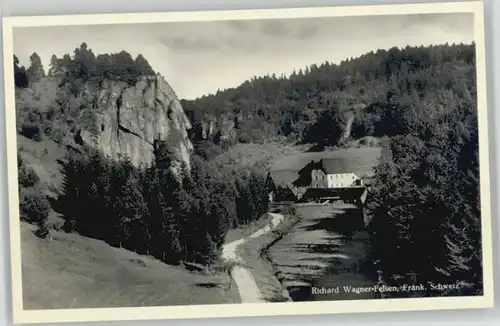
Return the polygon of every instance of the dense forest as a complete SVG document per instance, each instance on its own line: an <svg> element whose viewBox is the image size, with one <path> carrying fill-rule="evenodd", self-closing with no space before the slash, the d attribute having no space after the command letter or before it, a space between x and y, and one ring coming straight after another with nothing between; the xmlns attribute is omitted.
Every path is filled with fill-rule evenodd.
<svg viewBox="0 0 500 326"><path fill-rule="evenodd" d="M255 77L239 86L194 100L181 102L194 127L191 136L196 148L192 171L177 181L169 172L168 144L157 143L155 160L146 171L134 169L128 162L112 162L89 149L86 153L71 154L63 165L65 176L65 192L54 205L66 216L68 228L139 252L150 253L168 262L176 263L184 259L208 263L219 250L228 228L256 219L267 210L267 196L262 174L256 171L223 173L207 161L234 143L263 142L276 140L325 146L339 146L349 139L382 138L382 157L375 171L375 179L368 201L372 247L371 257L380 275L379 282L390 285L431 282L447 284L460 280L466 283L457 293L477 294L482 292L481 225L479 199L478 128L477 122L475 45L446 45L380 50L338 63L312 65L289 76L271 76ZM48 75L63 75L66 99L78 96L79 85L86 81L97 82L105 78L121 79L133 84L141 74L155 73L143 57L134 59L126 53L96 56L83 44L73 56L53 57ZM20 161L20 180L22 188L21 212L36 221L42 220L49 208L38 196L36 175L25 169ZM44 74L34 53L29 68L20 67L15 58L16 85L23 88ZM20 118L20 133L31 135L38 133L51 136L51 128L39 128L38 115L32 112ZM233 139L223 138L221 128L210 135L203 134L209 120L232 121L237 136ZM47 233L39 221L41 235ZM423 295L434 295L433 289Z"/></svg>
<svg viewBox="0 0 500 326"><path fill-rule="evenodd" d="M318 65L314 64L288 76L269 76L255 77L235 88L225 90L190 101L182 102L194 125L194 142L200 142L202 137L202 122L214 117L220 120L221 116L234 120L237 133L236 142L261 142L269 139L286 137L289 141L327 145L337 145L349 123L353 122L348 134L355 138L402 134L407 131L412 116L434 114L434 105L443 105L454 100L450 94L457 93L462 96L475 96L474 45L459 45L395 48L373 52L335 64L328 62ZM219 146L216 133L210 140Z"/></svg>
<svg viewBox="0 0 500 326"><path fill-rule="evenodd" d="M155 150L155 161L144 171L136 169L128 161L116 162L106 159L96 151L88 157L77 153L70 156L69 160L64 163L65 183L65 191L56 204L60 212L65 213L67 231L76 231L87 236L104 240L114 246L121 247L143 254L151 255L171 264L176 264L182 261L210 264L216 260L228 230L237 226L260 218L268 209L268 198L261 175L255 173L239 176L227 176L213 169L200 158L194 157L191 173L183 175L180 181L169 168L170 160L166 143L158 141Z"/></svg>

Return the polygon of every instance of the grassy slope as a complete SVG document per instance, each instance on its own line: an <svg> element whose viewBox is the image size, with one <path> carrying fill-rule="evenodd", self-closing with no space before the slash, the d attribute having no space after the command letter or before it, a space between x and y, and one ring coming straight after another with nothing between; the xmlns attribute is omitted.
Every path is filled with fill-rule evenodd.
<svg viewBox="0 0 500 326"><path fill-rule="evenodd" d="M360 148L349 148L332 150L328 150L321 152L302 152L289 155L281 159L276 161L272 164L271 168L275 170L291 170L295 171L299 170L312 160L316 160L330 158L339 158L347 160L352 171L361 174L368 174L372 172L373 166L375 166L380 156L381 151L381 147L362 147Z"/></svg>
<svg viewBox="0 0 500 326"><path fill-rule="evenodd" d="M240 168L249 168L259 166L267 167L268 166L277 159L287 156L300 154L306 147L286 145L276 143L258 144L250 143L252 144L237 144L229 149L229 150L221 154L214 159L214 164L237 169Z"/></svg>
<svg viewBox="0 0 500 326"><path fill-rule="evenodd" d="M57 160L63 159L65 154L65 150L52 140L43 140L39 142L32 140L21 135L18 135L17 139L18 143L18 152L27 165L34 169L46 191L52 197L56 196L62 187L63 177Z"/></svg>
<svg viewBox="0 0 500 326"><path fill-rule="evenodd" d="M66 151L53 141L48 139L38 142L25 137L19 134L17 138L18 152L27 166L31 167L35 171L39 178L44 191L49 197L56 198L60 194L64 177L60 170L60 166L57 161L64 158ZM65 222L58 213L52 212L49 214L48 224L50 228L60 229Z"/></svg>
<svg viewBox="0 0 500 326"><path fill-rule="evenodd" d="M227 275L218 275L210 276L189 272L179 267L169 266L149 257L141 256L126 250L114 248L101 241L87 238L74 234L52 231L53 240L40 240L32 234L33 227L23 222L21 227L24 309L33 309L120 307L228 303L239 302L239 296L234 286L227 292L228 279Z"/></svg>

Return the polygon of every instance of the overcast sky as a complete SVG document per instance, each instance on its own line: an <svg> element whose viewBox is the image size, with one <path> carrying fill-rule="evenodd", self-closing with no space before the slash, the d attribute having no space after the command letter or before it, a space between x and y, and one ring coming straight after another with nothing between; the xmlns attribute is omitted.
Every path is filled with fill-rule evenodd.
<svg viewBox="0 0 500 326"><path fill-rule="evenodd" d="M165 76L180 98L190 99L226 88L236 86L255 75L290 73L311 64L328 61L337 62L349 57L355 57L372 50L395 46L440 44L445 43L470 43L473 39L473 14L436 14L432 15L377 16L237 21L213 22L200 22L116 25L40 27L18 28L14 29L14 50L23 65L28 66L30 53L36 52L41 56L47 71L49 58L54 54L60 57L65 53L72 53L83 41L97 54L126 50L133 56L142 53L156 71Z"/></svg>

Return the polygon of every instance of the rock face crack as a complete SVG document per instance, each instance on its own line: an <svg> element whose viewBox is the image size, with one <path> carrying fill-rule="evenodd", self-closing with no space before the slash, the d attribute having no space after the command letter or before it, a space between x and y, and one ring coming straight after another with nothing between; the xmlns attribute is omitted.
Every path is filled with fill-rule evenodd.
<svg viewBox="0 0 500 326"><path fill-rule="evenodd" d="M118 126L117 131L117 138L119 143L120 141L120 132L130 134L137 137L146 143L152 146L153 146L153 144L147 140L145 139L139 134L125 127L121 124L121 115L120 115L122 107L123 102L123 98L122 93L123 95L123 89L116 101L117 113L117 122Z"/></svg>
<svg viewBox="0 0 500 326"><path fill-rule="evenodd" d="M133 135L139 138L143 141L147 143L152 146L153 146L153 144L147 140L142 137L142 136L135 132L130 130L127 128L123 126L119 123L118 124L118 132L121 132L119 131Z"/></svg>
<svg viewBox="0 0 500 326"><path fill-rule="evenodd" d="M120 123L121 121L120 116L120 112L122 104L122 94L120 93L116 101L117 115L117 121L118 127L116 131L117 135L116 134L117 138L118 144L120 144L120 127L121 127Z"/></svg>

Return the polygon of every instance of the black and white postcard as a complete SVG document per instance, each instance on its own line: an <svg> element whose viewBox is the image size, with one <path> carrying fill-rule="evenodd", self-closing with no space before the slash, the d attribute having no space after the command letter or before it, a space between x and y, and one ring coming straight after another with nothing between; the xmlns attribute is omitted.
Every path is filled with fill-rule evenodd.
<svg viewBox="0 0 500 326"><path fill-rule="evenodd" d="M493 306L492 254L484 26L482 1L445 3L225 11L11 17L3 20L7 144L14 322L19 323L285 315L445 309L485 308Z"/></svg>

